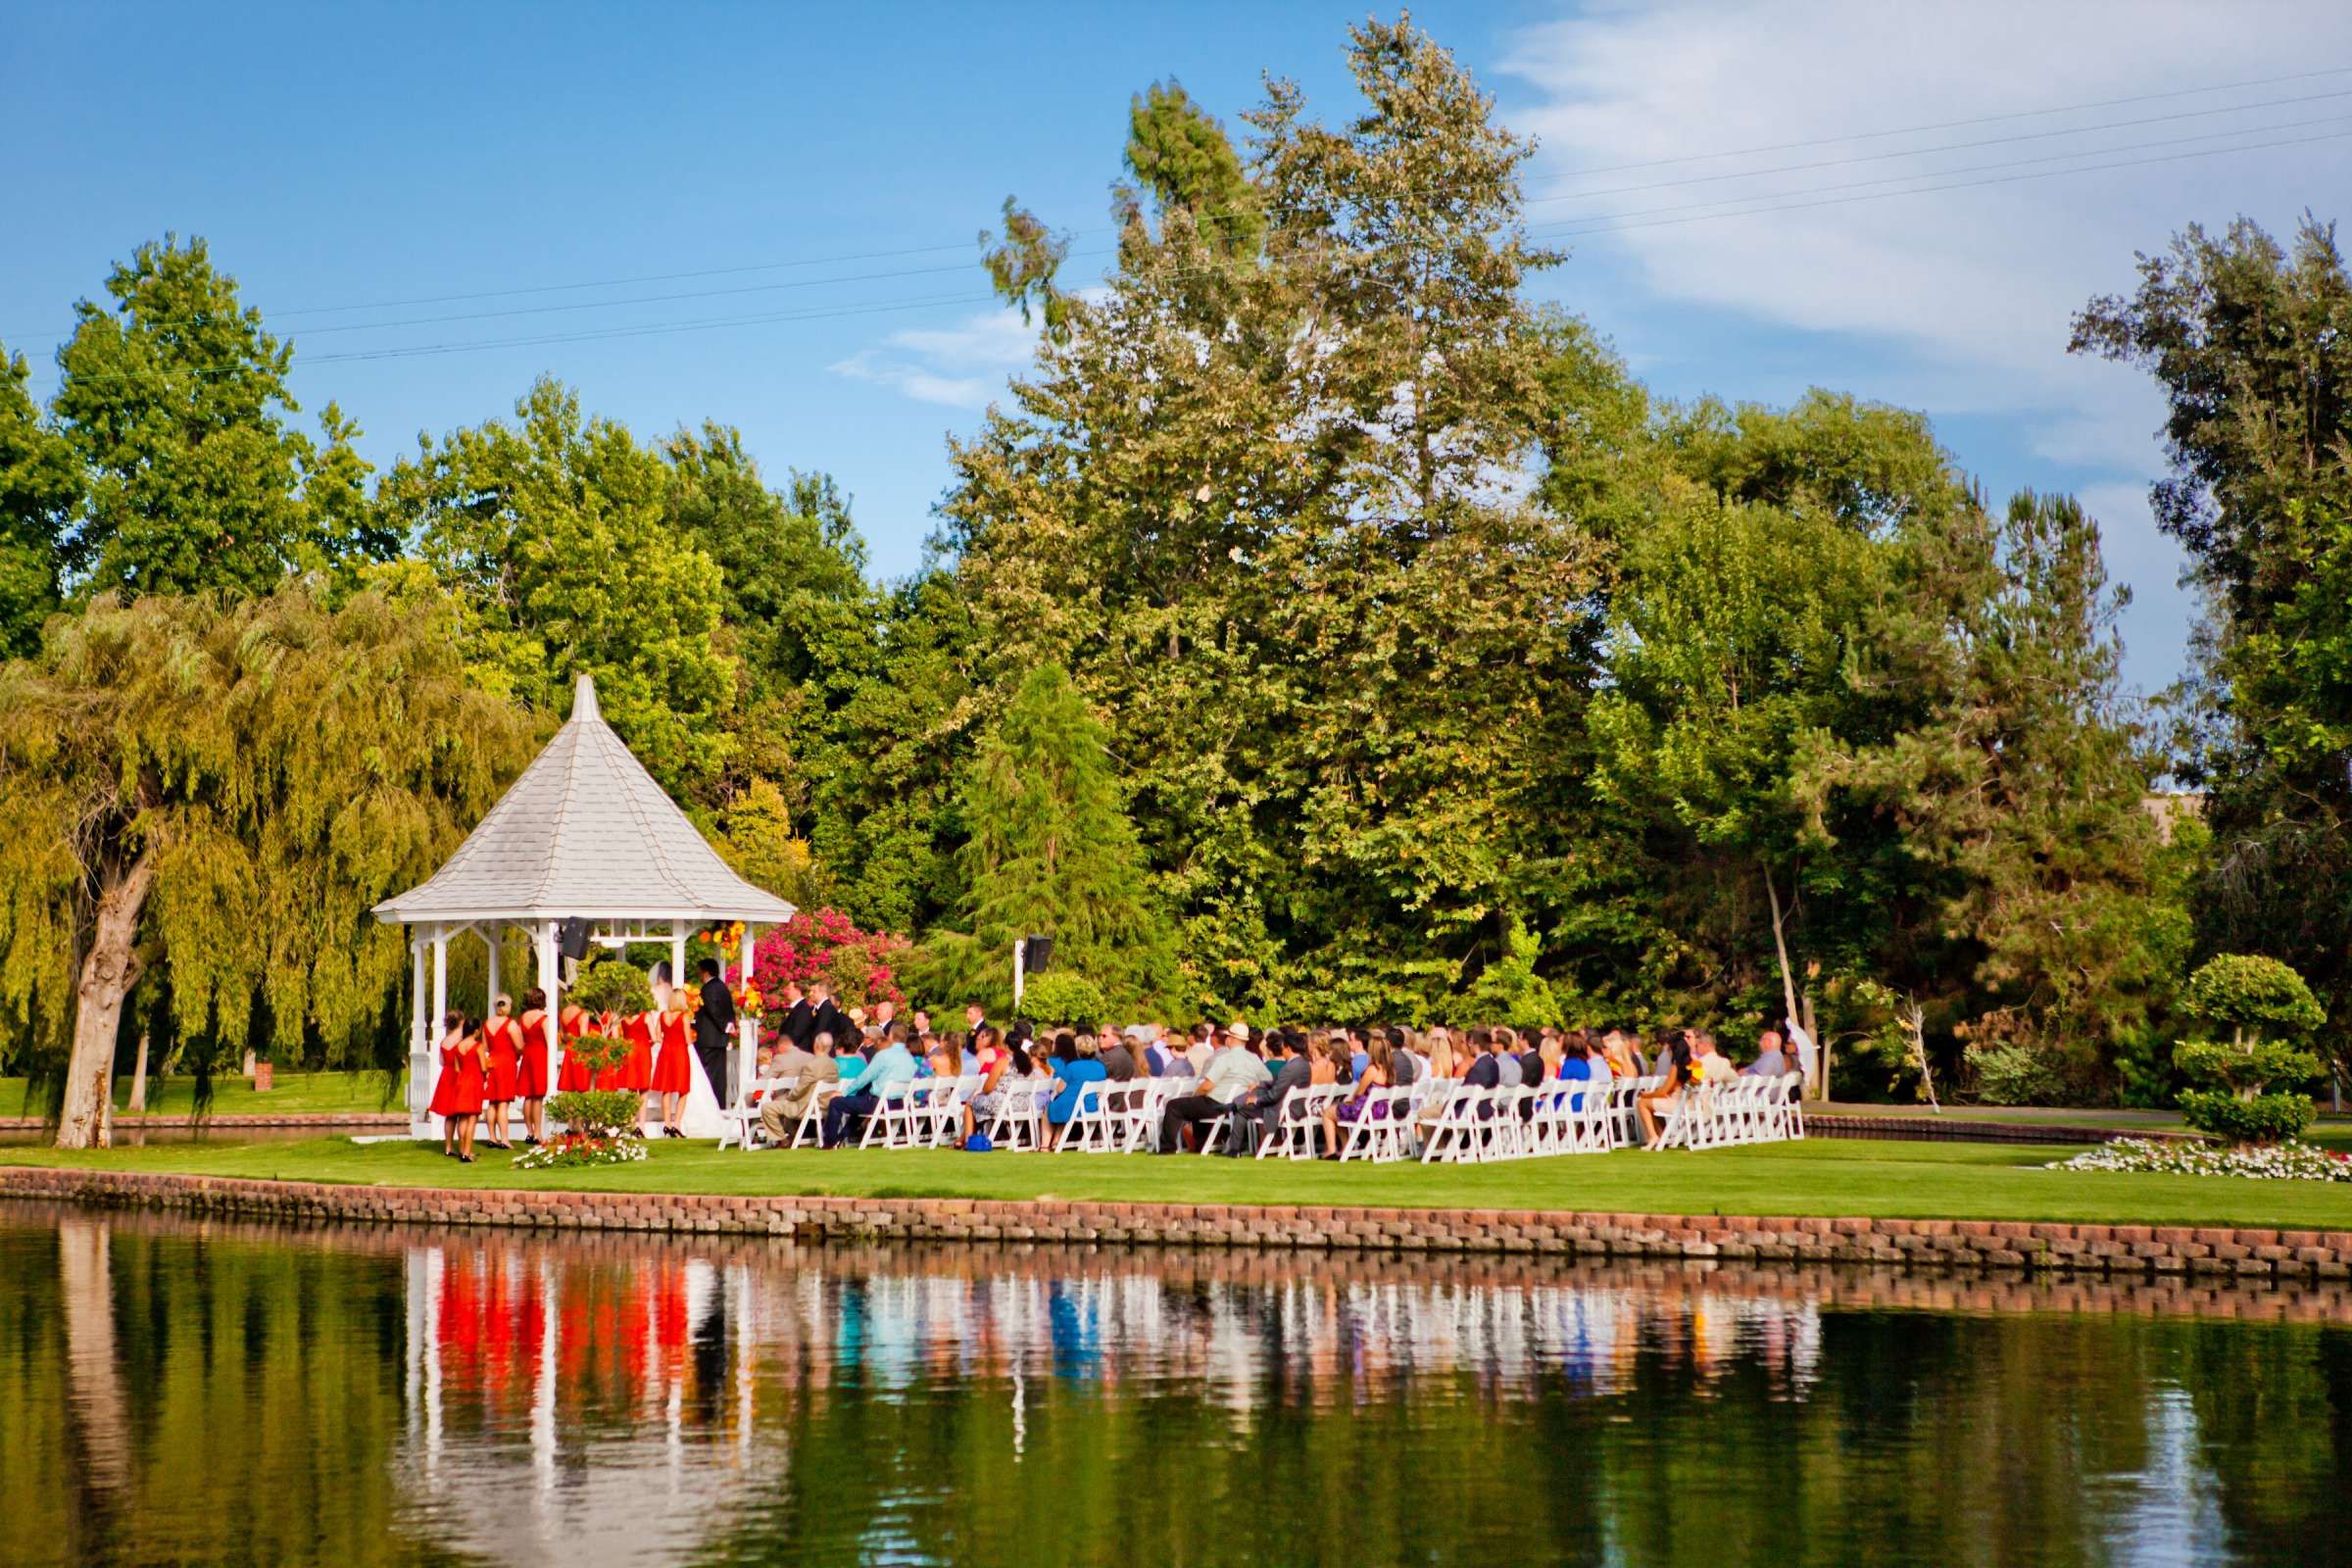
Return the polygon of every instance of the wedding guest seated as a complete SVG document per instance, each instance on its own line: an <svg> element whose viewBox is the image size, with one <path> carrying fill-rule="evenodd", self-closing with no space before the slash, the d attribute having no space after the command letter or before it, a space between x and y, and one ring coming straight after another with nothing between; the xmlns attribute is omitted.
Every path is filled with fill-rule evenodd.
<svg viewBox="0 0 2352 1568"><path fill-rule="evenodd" d="M1312 1066L1307 1057L1307 1035L1295 1029L1269 1033L1269 1047L1279 1054L1279 1066L1268 1084L1250 1093L1238 1106L1234 1136L1228 1140L1227 1152L1236 1157L1254 1151L1260 1142L1278 1135L1282 1105L1291 1094L1311 1082Z"/></svg>
<svg viewBox="0 0 2352 1568"><path fill-rule="evenodd" d="M789 1144L820 1084L838 1081L839 1065L833 1054L833 1036L828 1032L817 1032L807 1048L791 1043L770 1056L766 1076L776 1081L760 1102L760 1120L771 1141L780 1145Z"/></svg>
<svg viewBox="0 0 2352 1568"><path fill-rule="evenodd" d="M1338 1103L1325 1105L1321 1114L1326 1144L1325 1158L1339 1158L1339 1128L1343 1123L1351 1125L1363 1119L1373 1092L1389 1087L1390 1054L1385 1037L1369 1041L1364 1069L1356 1075L1352 1094ZM1387 1102L1381 1101L1373 1108L1385 1115Z"/></svg>
<svg viewBox="0 0 2352 1568"><path fill-rule="evenodd" d="M1107 1071L1093 1051L1094 1039L1064 1031L1055 1036L1053 1053L1054 1095L1047 1111L1054 1147L1057 1147L1067 1124L1083 1101L1091 1110L1098 1102L1092 1086L1105 1082Z"/></svg>
<svg viewBox="0 0 2352 1568"><path fill-rule="evenodd" d="M1158 1152L1168 1155L1183 1151L1187 1131L1197 1125L1213 1122L1252 1090L1269 1081L1271 1075L1256 1054L1249 1048L1247 1026L1238 1022L1227 1029L1192 1094L1171 1100L1163 1112Z"/></svg>
<svg viewBox="0 0 2352 1568"><path fill-rule="evenodd" d="M842 1079L840 1092L824 1110L823 1145L829 1149L841 1146L851 1121L861 1121L879 1106L879 1092L890 1085L912 1080L918 1075L918 1063L907 1044L907 1025L893 1023L885 1043Z"/></svg>
<svg viewBox="0 0 2352 1568"><path fill-rule="evenodd" d="M1690 1057L1692 1069L1691 1082L1718 1083L1734 1081L1739 1071L1719 1051L1716 1039L1711 1032L1702 1029L1690 1031Z"/></svg>
<svg viewBox="0 0 2352 1568"><path fill-rule="evenodd" d="M1783 1076L1791 1071L1782 1035L1777 1029L1767 1027L1760 1033L1757 1056L1753 1062L1741 1070L1742 1075L1772 1078Z"/></svg>
<svg viewBox="0 0 2352 1568"><path fill-rule="evenodd" d="M1663 1118L1678 1106L1683 1089L1690 1082L1693 1069L1690 1046L1680 1039L1667 1045L1665 1055L1667 1069L1656 1087L1638 1096L1636 1105L1645 1144L1655 1142L1659 1135Z"/></svg>

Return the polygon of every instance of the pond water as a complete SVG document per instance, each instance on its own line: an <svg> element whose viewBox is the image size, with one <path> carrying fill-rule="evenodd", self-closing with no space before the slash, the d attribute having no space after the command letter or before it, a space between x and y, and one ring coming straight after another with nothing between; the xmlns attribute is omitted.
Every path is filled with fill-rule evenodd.
<svg viewBox="0 0 2352 1568"><path fill-rule="evenodd" d="M2352 1334L2328 1296L1970 1282L1878 1272L1019 1249L868 1250L689 1240L350 1228L286 1229L0 1204L0 1563L532 1563L1386 1564L2295 1563L2345 1559L2345 1483L2352 1478Z"/></svg>

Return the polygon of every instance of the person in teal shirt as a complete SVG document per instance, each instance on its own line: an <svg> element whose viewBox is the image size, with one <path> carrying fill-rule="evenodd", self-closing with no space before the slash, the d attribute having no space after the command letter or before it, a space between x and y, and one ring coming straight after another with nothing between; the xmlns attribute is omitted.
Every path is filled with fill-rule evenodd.
<svg viewBox="0 0 2352 1568"><path fill-rule="evenodd" d="M1055 1091L1047 1108L1048 1121L1056 1129L1063 1128L1078 1108L1081 1096L1086 1097L1088 1109L1096 1108L1096 1098L1089 1086L1107 1080L1107 1070L1097 1056L1083 1053L1074 1035L1065 1031L1055 1037L1053 1064ZM1058 1142L1058 1130L1054 1137Z"/></svg>
<svg viewBox="0 0 2352 1568"><path fill-rule="evenodd" d="M823 1147L836 1148L844 1140L850 1120L870 1116L880 1103L879 1092L891 1084L912 1080L917 1074L917 1062L906 1045L906 1026L893 1023L887 1044L856 1071L844 1077L839 1092L826 1107L823 1128Z"/></svg>

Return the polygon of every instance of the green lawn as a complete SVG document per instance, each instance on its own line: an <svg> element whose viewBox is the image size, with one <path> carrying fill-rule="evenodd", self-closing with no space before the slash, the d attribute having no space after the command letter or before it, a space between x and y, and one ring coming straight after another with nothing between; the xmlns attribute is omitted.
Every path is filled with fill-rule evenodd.
<svg viewBox="0 0 2352 1568"><path fill-rule="evenodd" d="M271 1092L258 1095L245 1077L230 1075L215 1078L211 1115L237 1115L313 1113L398 1114L405 1105L406 1073L387 1099L387 1078L380 1072L325 1071L276 1074ZM146 1115L184 1119L192 1109L194 1078L182 1075L149 1083ZM0 1077L0 1116L40 1116L48 1106L24 1077ZM128 1098L130 1081L127 1075L116 1078L114 1100L119 1117Z"/></svg>
<svg viewBox="0 0 2352 1568"><path fill-rule="evenodd" d="M0 1150L0 1162L398 1186L505 1187L738 1195L793 1194L1516 1208L1571 1208L1641 1212L1893 1216L2131 1223L2273 1225L2287 1228L2352 1228L2352 1185L2054 1171L2040 1167L2072 1151L2040 1148L1818 1140L1713 1152L1567 1156L1477 1166L1372 1166L1093 1155L966 1154L956 1152L719 1152L706 1145L660 1144L642 1165L572 1172L517 1172L489 1152L468 1168L415 1144L361 1145L337 1138L251 1145L206 1143L72 1153L33 1149Z"/></svg>

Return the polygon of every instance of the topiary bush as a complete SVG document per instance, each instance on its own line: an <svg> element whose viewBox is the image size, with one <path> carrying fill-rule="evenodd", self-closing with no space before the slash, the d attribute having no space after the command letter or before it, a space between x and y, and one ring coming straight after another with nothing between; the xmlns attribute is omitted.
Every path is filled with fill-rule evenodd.
<svg viewBox="0 0 2352 1568"><path fill-rule="evenodd" d="M2323 1069L2317 1056L2297 1043L2325 1022L2326 1013L2296 971L2274 958L2230 954L2211 960L2192 975L2183 999L2184 1009L2204 1022L2230 1030L2229 1040L2195 1039L2182 1041L2175 1048L2174 1065L2185 1078L2214 1087L2184 1090L2178 1102L2189 1126L2234 1143L2268 1143L2295 1137L2309 1126L2317 1111L2306 1094L2281 1091L2316 1079Z"/></svg>
<svg viewBox="0 0 2352 1568"><path fill-rule="evenodd" d="M1998 1105L2049 1105L2063 1098L2063 1080L2041 1053L2021 1045L2007 1044L1988 1048L1969 1046L1963 1057L1973 1076L1975 1097L1984 1103Z"/></svg>
<svg viewBox="0 0 2352 1568"><path fill-rule="evenodd" d="M1101 1022L1106 1018L1109 1006L1100 986L1079 974L1055 971L1026 979L1019 1008L1021 1014L1047 1023L1067 1024L1084 1021Z"/></svg>

